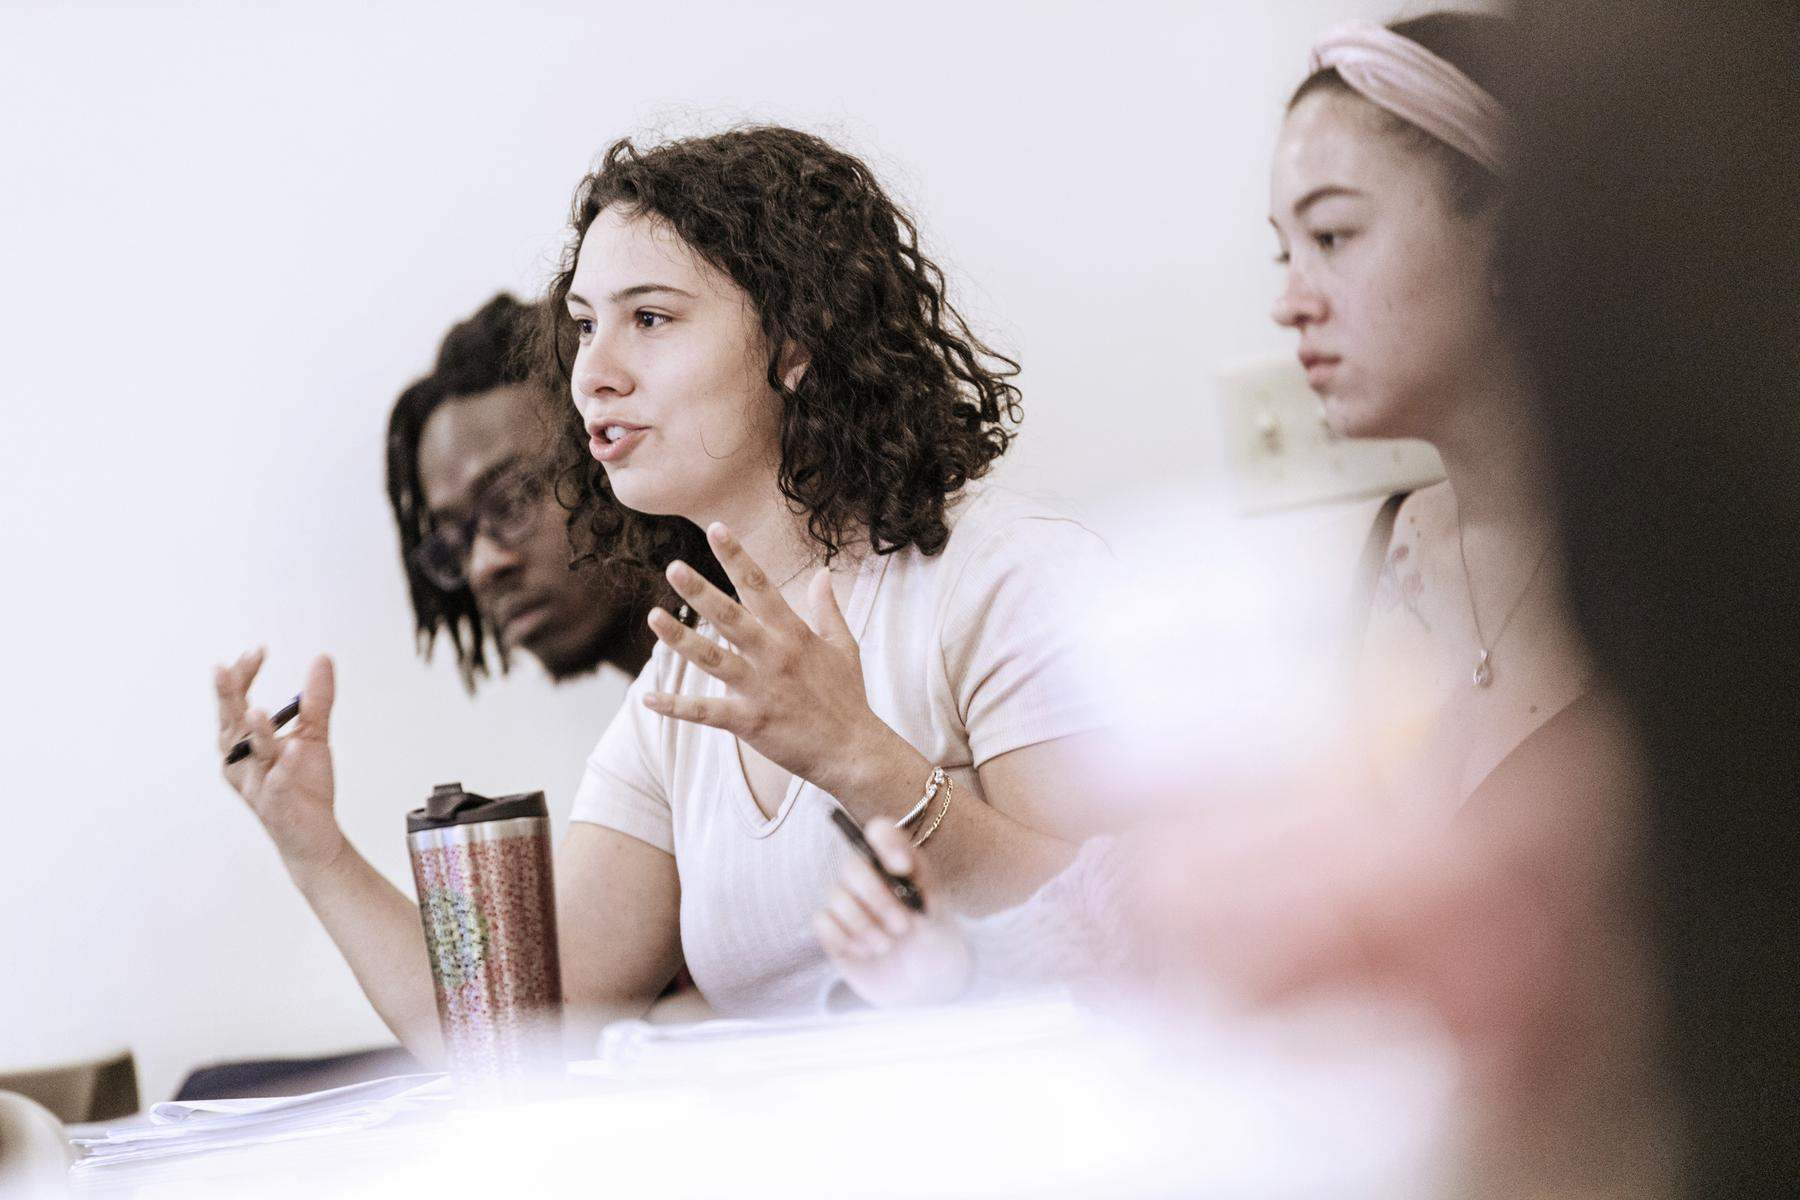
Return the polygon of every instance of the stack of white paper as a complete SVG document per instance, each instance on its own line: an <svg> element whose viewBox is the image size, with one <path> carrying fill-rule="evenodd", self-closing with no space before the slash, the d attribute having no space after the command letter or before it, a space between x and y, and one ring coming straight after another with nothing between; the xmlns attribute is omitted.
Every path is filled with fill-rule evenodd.
<svg viewBox="0 0 1800 1200"><path fill-rule="evenodd" d="M713 1020L685 1026L658 1026L635 1020L613 1023L601 1034L595 1060L570 1064L571 1074L630 1081L696 1081L726 1077L754 1078L796 1072L862 1068L934 1058L958 1058L971 1053L990 1053L1081 1037L1090 1024L1087 1014L1060 990L971 1004L895 1012L872 1010L843 1015L756 1020Z"/></svg>
<svg viewBox="0 0 1800 1200"><path fill-rule="evenodd" d="M432 1074L399 1076L291 1097L168 1102L153 1105L143 1120L108 1127L98 1134L70 1139L79 1157L73 1169L78 1172L193 1153L262 1144L370 1128L404 1112L439 1106L450 1099L451 1092L445 1075Z"/></svg>

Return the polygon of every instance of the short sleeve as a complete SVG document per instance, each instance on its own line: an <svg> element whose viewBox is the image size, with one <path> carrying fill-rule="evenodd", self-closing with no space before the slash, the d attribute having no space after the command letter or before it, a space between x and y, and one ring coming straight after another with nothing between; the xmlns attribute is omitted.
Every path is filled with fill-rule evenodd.
<svg viewBox="0 0 1800 1200"><path fill-rule="evenodd" d="M657 715L644 708L642 697L665 686L661 678L669 669L667 650L659 644L628 690L623 702L588 759L572 805L571 820L596 824L619 831L673 855L674 848L672 811L662 770L658 766L662 756Z"/></svg>
<svg viewBox="0 0 1800 1200"><path fill-rule="evenodd" d="M1078 522L1064 517L1018 516L987 530L968 551L949 593L942 627L944 666L953 702L967 733L973 767L1016 749L1099 729L1107 723L1095 689L1081 675L1078 639L1092 613L1091 597L1101 592L1118 567L1103 539Z"/></svg>

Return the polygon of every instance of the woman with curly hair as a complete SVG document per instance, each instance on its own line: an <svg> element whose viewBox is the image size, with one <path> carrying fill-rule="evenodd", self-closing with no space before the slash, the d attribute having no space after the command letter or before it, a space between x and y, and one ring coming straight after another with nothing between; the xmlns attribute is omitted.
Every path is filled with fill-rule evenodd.
<svg viewBox="0 0 1800 1200"><path fill-rule="evenodd" d="M981 344L946 297L942 272L919 249L915 227L858 160L815 137L783 128L750 128L643 149L619 141L577 189L569 247L548 301L547 357L566 375L596 466L562 478L600 554L662 569L687 605L650 614L659 645L588 762L557 864L564 989L578 1025L641 1013L685 961L705 999L722 1014L759 1015L813 1008L833 977L809 921L847 851L831 819L837 809L906 826L954 906L978 913L1014 904L1063 865L1088 824L1070 801L1075 740L1101 722L1066 676L1074 638L1051 598L1111 561L1099 539L1080 525L978 481L1007 447L1020 412L1014 364ZM417 918L404 898L347 847L333 817L325 734L332 691L328 661L309 676L299 731L280 743L242 697L254 660L220 671L221 738L252 735L255 754L227 772L258 813L388 1025L418 1054L436 1054L437 1022Z"/></svg>

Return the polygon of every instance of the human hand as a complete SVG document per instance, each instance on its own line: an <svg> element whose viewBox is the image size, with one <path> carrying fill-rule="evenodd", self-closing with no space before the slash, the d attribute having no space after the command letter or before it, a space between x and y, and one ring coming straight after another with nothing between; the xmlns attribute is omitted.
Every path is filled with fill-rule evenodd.
<svg viewBox="0 0 1800 1200"><path fill-rule="evenodd" d="M814 917L813 928L831 962L855 992L868 1003L883 1007L947 1002L959 998L967 989L974 971L968 940L953 919L928 904L932 888L929 865L912 853L905 835L884 819L871 820L864 834L889 873L911 877L928 903L925 910L917 913L903 905L871 866L859 856L848 858L822 910Z"/></svg>
<svg viewBox="0 0 1800 1200"><path fill-rule="evenodd" d="M260 648L214 670L219 712L219 749L222 755L246 736L251 744L251 755L223 769L225 778L247 803L272 839L291 870L315 870L330 865L346 843L335 818L333 773L328 738L330 712L334 697L334 674L330 659L320 655L310 664L302 692L302 703L291 732L278 740L268 712L247 707L247 693L265 658Z"/></svg>
<svg viewBox="0 0 1800 1200"><path fill-rule="evenodd" d="M708 540L739 595L735 602L683 562L672 563L667 574L672 587L729 643L729 647L690 629L660 608L652 609L648 622L658 638L691 664L726 685L725 697L696 697L651 692L643 701L651 710L678 719L725 729L778 765L840 799L853 788L851 773L858 765L887 760L899 736L873 713L868 703L858 647L832 592L829 571L819 570L808 587L811 626L793 610L766 574L722 523L709 527Z"/></svg>

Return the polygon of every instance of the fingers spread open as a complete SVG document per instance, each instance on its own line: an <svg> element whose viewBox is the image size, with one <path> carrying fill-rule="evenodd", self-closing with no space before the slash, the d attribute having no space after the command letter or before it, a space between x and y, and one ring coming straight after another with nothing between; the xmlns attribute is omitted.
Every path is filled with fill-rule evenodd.
<svg viewBox="0 0 1800 1200"><path fill-rule="evenodd" d="M696 667L729 686L740 683L748 677L750 670L744 659L713 640L702 635L682 624L661 608L653 608L649 615L649 624L658 639Z"/></svg>
<svg viewBox="0 0 1800 1200"><path fill-rule="evenodd" d="M707 530L709 544L737 590L741 601L755 617L770 628L793 632L804 626L767 574L723 523L715 522Z"/></svg>
<svg viewBox="0 0 1800 1200"><path fill-rule="evenodd" d="M329 657L320 654L309 665L300 701L301 705L294 729L294 735L323 741L328 737L330 716L335 696L335 680L334 665Z"/></svg>
<svg viewBox="0 0 1800 1200"><path fill-rule="evenodd" d="M742 605L725 594L686 564L678 560L670 564L665 576L678 594L727 639L740 648L753 651L762 643L763 631L759 623Z"/></svg>
<svg viewBox="0 0 1800 1200"><path fill-rule="evenodd" d="M247 710L244 719L244 732L239 736L248 738L251 748L250 761L254 762L258 769L266 771L274 762L277 751L275 732L268 711L259 708Z"/></svg>
<svg viewBox="0 0 1800 1200"><path fill-rule="evenodd" d="M214 681L219 707L221 746L226 748L241 736L247 700L247 691L262 663L263 650L259 648L242 654L228 666L214 667Z"/></svg>
<svg viewBox="0 0 1800 1200"><path fill-rule="evenodd" d="M214 680L217 693L219 725L218 738L221 751L228 751L242 733L245 700L241 692L237 692L232 685L228 667L214 667Z"/></svg>
<svg viewBox="0 0 1800 1200"><path fill-rule="evenodd" d="M658 692L645 694L643 701L647 708L671 718L723 729L741 736L747 724L744 719L745 711L742 702L734 698L697 697Z"/></svg>

